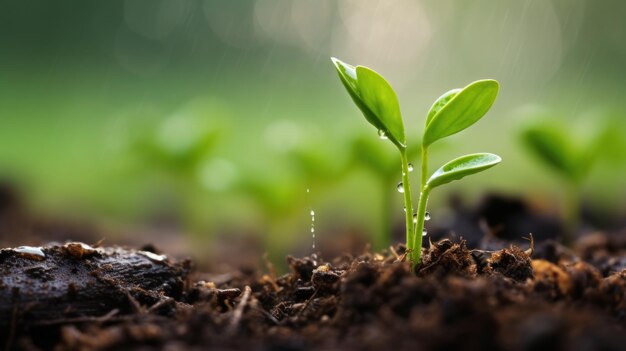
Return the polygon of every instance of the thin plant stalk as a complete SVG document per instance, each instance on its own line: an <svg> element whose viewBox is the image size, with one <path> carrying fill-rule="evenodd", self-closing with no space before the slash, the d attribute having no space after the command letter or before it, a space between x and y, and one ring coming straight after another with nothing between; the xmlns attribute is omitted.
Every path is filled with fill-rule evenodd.
<svg viewBox="0 0 626 351"><path fill-rule="evenodd" d="M423 192L423 191L426 186L428 175L428 149L427 147L422 145L421 150L421 166L420 189L420 199ZM418 232L418 230L417 226L415 226L414 231L414 236L416 236Z"/></svg>
<svg viewBox="0 0 626 351"><path fill-rule="evenodd" d="M402 185L404 192L405 211L406 223L406 235L407 249L412 249L415 247L414 242L414 234L413 212L409 174L408 159L407 161L406 149L399 150L401 154L402 174Z"/></svg>
<svg viewBox="0 0 626 351"><path fill-rule="evenodd" d="M575 235L581 223L580 218L581 203L580 190L580 185L576 182L571 182L566 189L566 194L564 214L563 218L565 223L562 241L564 245L571 246L575 238Z"/></svg>
<svg viewBox="0 0 626 351"><path fill-rule="evenodd" d="M421 189L419 198L417 212L416 214L417 218L415 230L413 237L413 248L410 255L411 261L413 268L421 262L421 252L424 226L425 220L426 208L429 196L431 189L426 185Z"/></svg>
<svg viewBox="0 0 626 351"><path fill-rule="evenodd" d="M426 185L427 180L428 176L428 150L426 146L422 146L421 151L421 158L422 156L421 165L421 181L420 190L424 190L423 189Z"/></svg>
<svg viewBox="0 0 626 351"><path fill-rule="evenodd" d="M421 167L420 192L416 217L415 226L413 232L412 245L412 252L410 256L412 264L415 266L421 262L422 233L424 228L425 217L429 191L426 186L428 174L428 149L426 146L422 146L421 151Z"/></svg>

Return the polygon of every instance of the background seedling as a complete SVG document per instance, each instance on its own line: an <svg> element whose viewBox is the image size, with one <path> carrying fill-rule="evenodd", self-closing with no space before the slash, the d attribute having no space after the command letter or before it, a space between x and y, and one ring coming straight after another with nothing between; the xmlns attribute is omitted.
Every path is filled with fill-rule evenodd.
<svg viewBox="0 0 626 351"><path fill-rule="evenodd" d="M361 134L353 138L351 145L351 149L352 163L356 166L363 167L376 177L380 186L380 191L382 198L381 207L382 211L380 229L376 230L372 244L375 249L381 249L388 245L392 238L392 234L394 230L394 220L397 209L394 205L395 197L398 192L391 190L397 186L398 178L398 167L394 148L389 148L381 147L379 140L368 135ZM419 147L409 147L407 150L407 158L414 161L419 155ZM410 170L413 166L409 164Z"/></svg>
<svg viewBox="0 0 626 351"><path fill-rule="evenodd" d="M586 137L579 135L569 126L553 122L545 122L547 116L527 125L521 130L521 139L527 150L546 166L558 174L565 183L565 199L562 214L565 225L562 240L564 244L570 245L580 225L582 190L582 185L589 175L592 168L600 156L614 157L616 141L619 142L614 133L616 129L610 124L591 128L590 136Z"/></svg>
<svg viewBox="0 0 626 351"><path fill-rule="evenodd" d="M501 161L500 156L485 153L466 155L448 162L428 178L428 147L436 141L461 131L472 125L485 115L495 100L498 90L498 83L494 80L483 80L474 82L462 89L456 89L449 91L436 100L427 115L421 148L421 176L420 193L417 212L413 214L413 208L409 175L410 170L407 154L407 144L397 96L387 81L376 72L366 67L349 65L333 57L332 59L342 83L368 122L376 127L381 138L390 140L397 148L400 153L402 180L397 186L398 191L403 193L406 213L406 243L412 266L419 264L421 260L422 237L428 199L432 189L471 174L478 173L495 165Z"/></svg>

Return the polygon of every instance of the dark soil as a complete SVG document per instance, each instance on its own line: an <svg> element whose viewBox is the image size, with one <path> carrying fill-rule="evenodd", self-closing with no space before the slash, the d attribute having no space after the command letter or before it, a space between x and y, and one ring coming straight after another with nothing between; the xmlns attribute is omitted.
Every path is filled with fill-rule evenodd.
<svg viewBox="0 0 626 351"><path fill-rule="evenodd" d="M626 350L626 232L585 235L571 249L556 243L558 223L514 199L489 197L475 209L458 208L452 229L467 236L465 241L453 235L429 245L416 272L410 271L402 245L379 253L360 250L350 254L335 250L334 258L287 257L288 273L279 277L270 263L263 268L242 268L216 274L192 271L190 262L164 255L151 245L140 250L65 242L38 248L4 249L0 251L0 350L106 350L139 349L193 350L197 349L296 350ZM22 208L14 195L0 188L0 247L33 244L71 237L89 242L97 241L101 234L84 226L67 226L65 222L36 219ZM542 240L534 246L519 240L520 226L537 233ZM432 229L432 235L441 238L443 232Z"/></svg>
<svg viewBox="0 0 626 351"><path fill-rule="evenodd" d="M623 250L615 253L616 244L596 237L595 241L581 243L582 260L560 245L547 242L533 251L512 247L494 252L469 250L465 242L439 241L425 252L423 262L414 274L403 260L403 247L381 253L365 253L355 257L346 255L328 260L287 257L290 273L278 277L271 271L235 271L217 276L195 273L189 277L189 264L153 253L115 248L94 248L75 243L42 248L44 256L7 249L0 252L0 326L5 348L30 350L43 349L74 350L161 349L175 350L210 349L281 350L435 350L459 348L469 350L624 350L626 343L626 270L614 261L624 262Z"/></svg>

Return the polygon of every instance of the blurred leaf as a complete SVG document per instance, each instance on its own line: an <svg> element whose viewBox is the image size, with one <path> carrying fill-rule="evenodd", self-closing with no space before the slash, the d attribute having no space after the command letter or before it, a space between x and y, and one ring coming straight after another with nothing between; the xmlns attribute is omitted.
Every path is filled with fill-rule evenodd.
<svg viewBox="0 0 626 351"><path fill-rule="evenodd" d="M324 143L319 144L312 144L295 147L287 152L288 160L299 172L300 177L306 179L306 183L319 182L330 182L335 181L344 174L347 168L345 159L341 153L341 150L332 150Z"/></svg>
<svg viewBox="0 0 626 351"><path fill-rule="evenodd" d="M498 82L494 80L480 80L470 84L455 94L453 90L445 94L437 100L431 109L431 113L435 109L434 116L427 118L427 124L424 132L423 145L427 146L440 139L459 132L469 127L483 117L493 104L497 95L499 87ZM445 103L444 107L439 107L439 103ZM447 103L444 102L453 94Z"/></svg>
<svg viewBox="0 0 626 351"><path fill-rule="evenodd" d="M380 140L364 135L359 135L352 142L352 155L353 159L356 163L364 166L373 171L378 175L384 178L388 177L388 174L393 172L394 174L400 172L400 167L398 164L397 155L397 151L380 146Z"/></svg>
<svg viewBox="0 0 626 351"><path fill-rule="evenodd" d="M572 181L580 181L589 167L589 157L582 151L578 151L573 141L567 136L565 132L555 126L547 125L536 125L526 128L522 133L522 140L529 150L544 163Z"/></svg>
<svg viewBox="0 0 626 351"><path fill-rule="evenodd" d="M492 167L501 162L501 158L495 154L485 153L478 153L476 154L464 155L447 163L437 170L430 178L427 183L427 186L431 188L431 189L450 182L461 179L466 176L480 172Z"/></svg>
<svg viewBox="0 0 626 351"><path fill-rule="evenodd" d="M596 133L596 135L592 142L591 150L594 150L594 154L601 155L602 157L610 162L615 163L623 162L626 158L626 140L623 135L626 135L626 131L624 127L613 121L607 121Z"/></svg>
<svg viewBox="0 0 626 351"><path fill-rule="evenodd" d="M344 86L369 123L373 125L398 147L402 149L406 147L406 141L403 123L397 97L395 93L389 84L384 78L374 71L368 68L361 66L354 67L335 58L331 58L334 65Z"/></svg>

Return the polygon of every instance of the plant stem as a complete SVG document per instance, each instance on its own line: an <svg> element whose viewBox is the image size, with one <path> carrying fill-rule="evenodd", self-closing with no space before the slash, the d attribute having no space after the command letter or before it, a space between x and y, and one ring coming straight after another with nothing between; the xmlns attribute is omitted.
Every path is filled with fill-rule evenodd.
<svg viewBox="0 0 626 351"><path fill-rule="evenodd" d="M426 146L422 146L421 153L421 172L420 185L421 183L420 189L421 191L425 188L427 179L428 179L428 150Z"/></svg>
<svg viewBox="0 0 626 351"><path fill-rule="evenodd" d="M406 243L407 249L414 249L414 245L413 241L414 237L413 232L414 234L413 212L410 182L409 177L408 162L406 154L406 149L400 149L401 156L402 172L402 184L404 191L405 212L406 222Z"/></svg>
<svg viewBox="0 0 626 351"><path fill-rule="evenodd" d="M426 146L422 146L421 153L421 166L420 193L417 214L417 222L414 228L412 242L414 247L413 248L411 256L411 260L413 267L421 262L422 238L422 234L424 226L426 207L428 197L429 189L427 189L426 185L428 174L428 150Z"/></svg>
<svg viewBox="0 0 626 351"><path fill-rule="evenodd" d="M575 182L571 182L566 189L566 196L564 214L564 229L562 243L566 246L571 246L575 238L575 235L579 229L580 223L581 207L580 186Z"/></svg>
<svg viewBox="0 0 626 351"><path fill-rule="evenodd" d="M412 267L413 268L421 262L421 258L422 240L423 236L422 233L424 228L426 208L430 191L431 189L425 185L421 190L418 204L417 213L417 222L414 234L413 243L413 249L410 256Z"/></svg>
<svg viewBox="0 0 626 351"><path fill-rule="evenodd" d="M425 188L428 176L428 151L427 147L422 145L421 150L421 166L420 189L420 197L421 199L421 194ZM417 234L417 226L415 226L414 231L414 236L418 235Z"/></svg>

